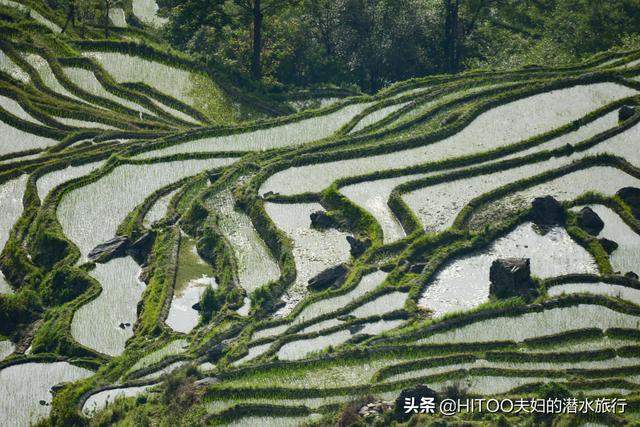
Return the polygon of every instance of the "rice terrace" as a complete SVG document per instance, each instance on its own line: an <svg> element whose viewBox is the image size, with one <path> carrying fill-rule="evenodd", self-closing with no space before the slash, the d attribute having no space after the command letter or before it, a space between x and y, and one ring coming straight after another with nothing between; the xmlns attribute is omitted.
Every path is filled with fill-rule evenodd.
<svg viewBox="0 0 640 427"><path fill-rule="evenodd" d="M607 47L566 63L463 64L412 75L373 80L371 85L282 83L266 55L276 47L272 34L289 19L266 9L263 17L270 20L261 65L255 30L228 30L253 51L234 56L237 43L219 49L235 59L224 62L220 53L194 53L202 30L180 49L176 35L188 30L175 0L98 1L0 0L0 426L122 426L227 425L237 426L466 425L632 426L640 420L640 43ZM534 398L578 406L558 411L490 407ZM485 402L484 410L441 411L443 399ZM488 11L482 29L499 18ZM514 32L515 24L502 24L499 31ZM80 10L93 2L95 17ZM303 8L316 1L285 6Z"/></svg>

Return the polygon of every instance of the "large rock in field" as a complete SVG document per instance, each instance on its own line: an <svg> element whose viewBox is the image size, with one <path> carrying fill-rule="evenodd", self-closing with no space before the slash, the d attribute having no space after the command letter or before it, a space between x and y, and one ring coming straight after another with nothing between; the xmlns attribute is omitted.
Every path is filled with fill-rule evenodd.
<svg viewBox="0 0 640 427"><path fill-rule="evenodd" d="M350 254L355 258L356 258L363 254L372 244L370 239L368 238L361 240L349 235L345 237L350 246Z"/></svg>
<svg viewBox="0 0 640 427"><path fill-rule="evenodd" d="M616 242L606 238L597 239L604 249L609 255L613 253L619 246Z"/></svg>
<svg viewBox="0 0 640 427"><path fill-rule="evenodd" d="M339 265L331 267L321 272L317 275L308 281L308 288L315 291L322 290L332 286L335 286L342 282L348 273L348 269L345 264L339 264Z"/></svg>
<svg viewBox="0 0 640 427"><path fill-rule="evenodd" d="M636 108L632 106L624 105L618 111L618 118L619 122L622 122L627 120L633 116L636 112Z"/></svg>
<svg viewBox="0 0 640 427"><path fill-rule="evenodd" d="M543 227L563 224L565 220L565 214L562 205L553 196L547 196L543 197L538 197L533 200L532 205L533 209L532 214L533 221L538 225Z"/></svg>
<svg viewBox="0 0 640 427"><path fill-rule="evenodd" d="M126 251L128 255L132 257L140 266L145 264L153 246L156 236L156 232L150 231L144 234L134 242L130 244Z"/></svg>
<svg viewBox="0 0 640 427"><path fill-rule="evenodd" d="M640 210L640 189L635 187L623 187L615 194L619 197L628 205L635 210Z"/></svg>
<svg viewBox="0 0 640 427"><path fill-rule="evenodd" d="M311 226L317 229L322 229L335 228L337 225L335 221L324 211L316 211L310 214Z"/></svg>
<svg viewBox="0 0 640 427"><path fill-rule="evenodd" d="M581 228L590 234L596 236L601 232L605 225L603 221L596 212L595 212L589 207L583 207L579 212L577 216L578 218L578 223Z"/></svg>
<svg viewBox="0 0 640 427"><path fill-rule="evenodd" d="M118 236L97 246L88 253L88 260L104 263L112 259L122 257L126 255L126 251L130 243L128 238L124 236Z"/></svg>
<svg viewBox="0 0 640 427"><path fill-rule="evenodd" d="M494 260L490 268L490 294L499 298L506 298L527 295L534 291L536 286L531 278L530 265L530 259L526 258L507 258Z"/></svg>

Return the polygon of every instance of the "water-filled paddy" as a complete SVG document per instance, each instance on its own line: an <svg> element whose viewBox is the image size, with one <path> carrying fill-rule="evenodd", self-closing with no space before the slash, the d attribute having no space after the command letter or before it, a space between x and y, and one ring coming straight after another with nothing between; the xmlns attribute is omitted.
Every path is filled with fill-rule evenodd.
<svg viewBox="0 0 640 427"><path fill-rule="evenodd" d="M3 214L0 218L0 252L4 248L12 228L23 212L23 197L26 187L28 176L23 174L21 177L8 181L0 185L0 210ZM0 275L0 293L10 292L11 288L6 283L1 273Z"/></svg>
<svg viewBox="0 0 640 427"><path fill-rule="evenodd" d="M548 294L551 296L556 296L564 294L587 293L610 296L611 297L618 298L640 305L640 289L630 288L630 287L599 282L593 283L568 283L554 286L548 289Z"/></svg>
<svg viewBox="0 0 640 427"><path fill-rule="evenodd" d="M278 351L277 355L280 360L298 360L306 357L311 353L319 351L331 346L337 346L347 341L353 335L347 330L342 330L329 334L320 336L313 338L296 341L292 341L282 346Z"/></svg>
<svg viewBox="0 0 640 427"><path fill-rule="evenodd" d="M629 227L615 212L606 206L598 205L589 205L605 223L604 227L598 235L599 238L606 238L615 242L620 246L610 255L610 262L613 270L623 273L630 271L640 271L640 236Z"/></svg>
<svg viewBox="0 0 640 427"><path fill-rule="evenodd" d="M286 303L285 307L278 311L277 316L285 316L308 294L307 285L308 280L327 268L334 266L349 259L349 246L346 240L347 234L334 229L319 231L311 228L310 214L319 210L323 210L322 206L316 203L292 204L285 204L265 203L265 209L267 213L279 229L283 231L293 242L293 255L298 273L295 282L288 290L283 299Z"/></svg>
<svg viewBox="0 0 640 427"><path fill-rule="evenodd" d="M524 223L505 236L498 239L485 249L456 259L446 265L440 270L424 292L418 305L431 311L434 317L439 317L448 313L470 309L487 301L489 297L489 268L495 259L514 257L531 259L531 274L541 278L546 278L573 273L599 273L595 262L587 251L572 240L563 228L555 227L543 235L538 231L532 223Z"/></svg>
<svg viewBox="0 0 640 427"><path fill-rule="evenodd" d="M506 184L551 170L567 164L571 161L586 156L583 152L566 158L553 158L539 163L535 163L501 171L437 184L418 189L404 195L403 199L418 216L427 231L441 231L451 226L456 216L473 198ZM557 148L568 143L573 144L602 132L616 125L615 113L610 113L574 132L562 136L542 145L507 157L522 156L537 151ZM363 199L368 206L370 203L366 196L357 190L352 190L356 185L342 189L357 194L359 200ZM365 186L365 191L371 188L379 180L371 183L359 184ZM412 177L394 178L399 183L407 181ZM596 182L591 182L595 190L600 184ZM421 178L417 175L414 179Z"/></svg>
<svg viewBox="0 0 640 427"><path fill-rule="evenodd" d="M364 324L364 327L356 332L351 332L348 330L342 330L312 338L305 339L288 342L281 347L277 354L279 359L284 360L298 360L306 357L310 354L317 351L323 350L330 346L335 347L344 343L352 337L358 334L369 335L376 335L395 328L401 325L405 321L399 320L393 320L389 321L383 320L373 322Z"/></svg>
<svg viewBox="0 0 640 427"><path fill-rule="evenodd" d="M36 182L39 198L43 201L49 193L52 190L62 183L81 177L90 173L94 170L102 166L105 162L94 162L76 166L70 166L66 168L48 173L40 177Z"/></svg>
<svg viewBox="0 0 640 427"><path fill-rule="evenodd" d="M0 96L0 107L5 110L23 120L29 122L33 124L41 125L42 124L39 120L35 118L29 113L15 100L4 96Z"/></svg>
<svg viewBox="0 0 640 427"><path fill-rule="evenodd" d="M377 315L383 314L402 309L403 308L407 297L407 293L395 291L381 296L368 302L353 310L350 314L354 316L362 318Z"/></svg>
<svg viewBox="0 0 640 427"><path fill-rule="evenodd" d="M145 227L149 228L155 223L163 219L167 212L171 200L180 189L176 189L161 197L156 201L146 214L144 218L143 223Z"/></svg>
<svg viewBox="0 0 640 427"><path fill-rule="evenodd" d="M123 28L127 26L125 14L124 10L121 8L112 8L110 9L109 10L109 18L112 24L116 27L118 27Z"/></svg>
<svg viewBox="0 0 640 427"><path fill-rule="evenodd" d="M258 151L291 146L297 146L328 137L371 104L354 104L342 108L335 112L324 115L295 122L280 126L263 129L245 133L206 138L169 147L141 154L137 158L145 158L183 153L198 152L227 151Z"/></svg>
<svg viewBox="0 0 640 427"><path fill-rule="evenodd" d="M387 203L392 190L399 185L408 181L423 178L425 174L419 174L359 183L341 188L340 192L352 201L369 212L375 218L382 229L384 243L390 243L404 237L405 233L401 225L395 216L391 211Z"/></svg>
<svg viewBox="0 0 640 427"><path fill-rule="evenodd" d="M131 101L119 97L106 90L95 76L92 71L80 68L68 67L64 67L64 72L73 83L90 94L107 99L134 110L144 112L145 108Z"/></svg>
<svg viewBox="0 0 640 427"><path fill-rule="evenodd" d="M308 305L296 316L292 323L295 324L310 320L319 316L330 313L347 305L353 301L373 290L383 282L387 275L387 273L380 271L375 272L364 275L356 287L352 290L342 295L321 300Z"/></svg>
<svg viewBox="0 0 640 427"><path fill-rule="evenodd" d="M269 178L260 188L261 194L271 191L283 194L294 194L320 191L339 178L369 173L380 170L410 166L484 151L515 143L555 129L581 117L594 110L618 99L633 95L636 91L611 83L602 83L585 86L577 86L532 96L497 107L482 114L461 131L450 137L427 146L398 151L388 154L290 168Z"/></svg>
<svg viewBox="0 0 640 427"><path fill-rule="evenodd" d="M97 264L95 269L89 274L101 284L102 290L99 296L76 311L71 326L71 334L79 343L105 354L114 356L121 354L124 350L126 341L133 335L133 327L137 318L136 308L144 290L144 284L136 279L141 268L129 257L112 260L106 264Z"/></svg>
<svg viewBox="0 0 640 427"><path fill-rule="evenodd" d="M79 100L77 96L73 94L63 87L54 74L47 61L41 56L34 54L27 54L22 56L30 65L34 67L47 87L57 93L74 99Z"/></svg>
<svg viewBox="0 0 640 427"><path fill-rule="evenodd" d="M12 0L0 0L0 4L15 8L23 12L27 12L31 18L48 28L55 33L60 33L62 29L56 24L51 21L35 10L29 7Z"/></svg>
<svg viewBox="0 0 640 427"><path fill-rule="evenodd" d="M354 133L359 131L383 119L389 115L399 110L409 103L404 103L396 104L381 108L373 112L368 114L364 117L358 121L358 122L353 128L350 133Z"/></svg>
<svg viewBox="0 0 640 427"><path fill-rule="evenodd" d="M153 387L153 385L148 386L141 386L121 388L107 390L96 393L89 397L83 406L82 411L84 415L90 417L114 402L116 399L134 397L143 394Z"/></svg>
<svg viewBox="0 0 640 427"><path fill-rule="evenodd" d="M15 349L15 345L9 340L4 340L4 339L0 341L0 361L6 358L13 353Z"/></svg>
<svg viewBox="0 0 640 427"><path fill-rule="evenodd" d="M577 329L590 328L596 326L602 329L615 328L640 328L640 317L624 314L599 305L581 304L580 305L563 308L554 308L539 312L527 313L517 317L502 317L479 321L457 328L448 331L435 334L417 341L419 343L446 343L479 342L513 340L518 342L531 338L559 333Z"/></svg>
<svg viewBox="0 0 640 427"><path fill-rule="evenodd" d="M185 352L188 346L188 341L184 339L179 339L173 341L161 348L146 355L136 362L130 369L131 372L153 365L160 362L167 357L181 354Z"/></svg>
<svg viewBox="0 0 640 427"><path fill-rule="evenodd" d="M165 323L175 331L185 333L191 332L197 325L200 319L200 313L192 307L200 301L202 295L209 286L216 290L217 286L212 268L198 254L196 248L196 241L186 236L181 239L177 274L173 298L167 319Z"/></svg>
<svg viewBox="0 0 640 427"><path fill-rule="evenodd" d="M224 190L207 199L207 206L218 215L218 226L231 245L238 265L238 278L240 286L249 293L271 281L277 280L280 274L279 268L265 244L256 232L250 219L245 213L235 208L235 201L230 190Z"/></svg>
<svg viewBox="0 0 640 427"><path fill-rule="evenodd" d="M543 197L549 195L561 201L570 201L589 191L594 191L610 196L614 195L620 188L640 185L640 180L616 168L607 166L595 166L576 171L512 194L495 203L490 204L477 211L471 221L473 226L475 219L482 223L484 218L490 218L494 221L503 217L505 213L521 208L529 207L532 200L537 197Z"/></svg>
<svg viewBox="0 0 640 427"><path fill-rule="evenodd" d="M84 55L95 60L119 83L128 83L139 82L144 83L159 91L199 110L216 122L232 118L234 112L218 107L228 102L220 88L212 81L205 76L157 62L150 61L141 57L113 52L88 52Z"/></svg>
<svg viewBox="0 0 640 427"><path fill-rule="evenodd" d="M48 416L51 408L52 395L50 391L51 387L62 382L72 382L94 375L91 371L70 364L66 362L55 362L53 363L28 363L11 366L0 370L0 424L4 426L28 426L34 424ZM46 405L39 404L42 400Z"/></svg>
<svg viewBox="0 0 640 427"><path fill-rule="evenodd" d="M58 142L53 139L39 136L20 130L0 121L0 155L35 149L45 148L56 144Z"/></svg>
<svg viewBox="0 0 640 427"><path fill-rule="evenodd" d="M248 354L232 363L236 366L250 361L258 357L263 354L271 347L271 343L267 343L248 348Z"/></svg>
<svg viewBox="0 0 640 427"><path fill-rule="evenodd" d="M10 75L11 77L24 83L31 81L29 75L16 64L0 49L0 70Z"/></svg>
<svg viewBox="0 0 640 427"><path fill-rule="evenodd" d="M121 221L125 219L126 215L145 199L151 193L171 183L206 170L228 165L235 159L209 159L207 160L192 160L157 163L149 165L121 165L97 181L65 194L58 208L58 217L66 235L79 246L83 256L87 255L90 250L98 244L113 238Z"/></svg>

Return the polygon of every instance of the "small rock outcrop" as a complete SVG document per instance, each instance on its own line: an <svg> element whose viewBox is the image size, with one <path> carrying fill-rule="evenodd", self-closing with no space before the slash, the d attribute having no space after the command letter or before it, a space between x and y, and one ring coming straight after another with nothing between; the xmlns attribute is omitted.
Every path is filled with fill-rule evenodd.
<svg viewBox="0 0 640 427"><path fill-rule="evenodd" d="M637 280L639 279L639 276L635 273L636 272L630 271L626 273L625 274L624 276L630 279Z"/></svg>
<svg viewBox="0 0 640 427"><path fill-rule="evenodd" d="M619 246L616 242L605 238L604 238L597 239L604 249L609 255L615 251Z"/></svg>
<svg viewBox="0 0 640 427"><path fill-rule="evenodd" d="M348 273L348 269L345 264L340 264L324 270L308 281L308 288L315 291L322 290L332 286L336 286L342 282Z"/></svg>
<svg viewBox="0 0 640 427"><path fill-rule="evenodd" d="M310 214L311 226L317 229L325 229L332 228L336 227L336 223L326 212L322 211L316 211Z"/></svg>
<svg viewBox="0 0 640 427"><path fill-rule="evenodd" d="M624 187L617 191L616 195L622 199L625 203L635 210L640 210L640 189L635 187Z"/></svg>
<svg viewBox="0 0 640 427"><path fill-rule="evenodd" d="M618 111L618 121L621 122L625 121L632 117L635 113L636 112L636 108L632 106L624 105Z"/></svg>
<svg viewBox="0 0 640 427"><path fill-rule="evenodd" d="M565 218L564 210L560 202L551 196L547 196L543 197L538 197L533 200L532 205L533 208L532 215L533 222L539 226L546 227L564 224Z"/></svg>
<svg viewBox="0 0 640 427"><path fill-rule="evenodd" d="M116 237L96 246L96 247L89 252L88 257L89 260L97 262L106 262L112 259L125 256L126 255L126 251L130 243L128 238L123 236L118 236Z"/></svg>
<svg viewBox="0 0 640 427"><path fill-rule="evenodd" d="M356 258L363 254L372 244L371 240L368 238L361 240L349 235L345 237L350 246L350 253L352 257Z"/></svg>
<svg viewBox="0 0 640 427"><path fill-rule="evenodd" d="M144 234L134 242L130 244L126 250L126 253L130 256L140 265L145 264L154 244L156 236L156 232L150 231Z"/></svg>
<svg viewBox="0 0 640 427"><path fill-rule="evenodd" d="M577 216L578 221L578 225L584 230L590 234L596 236L601 232L605 225L603 221L596 212L595 212L589 207L583 207L579 212Z"/></svg>
<svg viewBox="0 0 640 427"><path fill-rule="evenodd" d="M416 406L420 404L422 398L433 398L436 405L438 396L436 392L425 384L420 384L410 388L403 389L398 397L395 401L394 410L395 419L402 421L408 420L414 413L407 413L405 407L407 401L411 402L415 402Z"/></svg>
<svg viewBox="0 0 640 427"><path fill-rule="evenodd" d="M499 298L507 298L517 296L527 295L534 291L536 286L531 278L530 265L530 259L526 258L506 258L494 260L490 268L490 294Z"/></svg>

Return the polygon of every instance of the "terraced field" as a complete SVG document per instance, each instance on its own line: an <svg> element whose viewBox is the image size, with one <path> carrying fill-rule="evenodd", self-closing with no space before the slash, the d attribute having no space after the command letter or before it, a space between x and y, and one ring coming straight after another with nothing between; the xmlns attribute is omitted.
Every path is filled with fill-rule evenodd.
<svg viewBox="0 0 640 427"><path fill-rule="evenodd" d="M53 425L101 424L118 411L160 408L179 382L193 394L189 414L200 423L232 425L293 425L333 421L346 403L365 396L394 401L402 390L422 383L443 394L455 387L469 395L530 396L550 381L562 383L573 393L626 397L628 413L590 421L619 426L640 414L640 282L633 272L640 273L640 65L640 52L607 51L575 66L554 69L534 67L502 72L477 71L415 79L389 87L376 94L319 101L320 107L296 112L274 101L244 95L220 69L215 72L166 47L149 31L128 27L132 15L149 27L163 25L154 2L136 0L110 13L114 34L106 40L98 29L60 34L65 19L35 1L0 1L0 212L0 425L26 426L46 419ZM530 258L534 292L509 299L492 293L489 273L493 260L511 257ZM544 228L532 200L553 195L560 207L563 220ZM581 209L587 205L605 222L601 231L583 224ZM318 276L337 265L335 278L323 281Z"/></svg>

